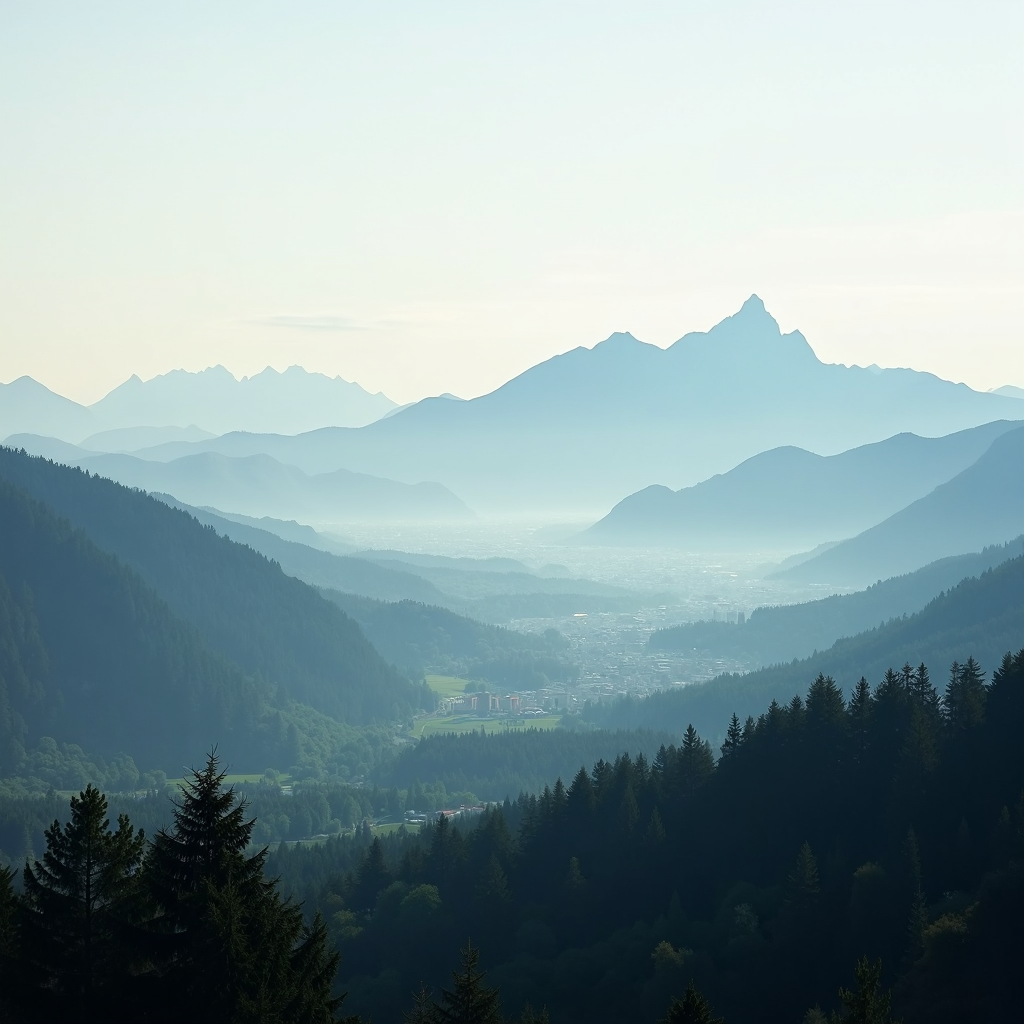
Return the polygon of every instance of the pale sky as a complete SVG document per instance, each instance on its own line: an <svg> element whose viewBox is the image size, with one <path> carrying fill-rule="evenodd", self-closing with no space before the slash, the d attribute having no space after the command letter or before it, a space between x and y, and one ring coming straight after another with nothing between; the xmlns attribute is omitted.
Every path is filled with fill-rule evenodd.
<svg viewBox="0 0 1024 1024"><path fill-rule="evenodd" d="M78 401L93 401L127 377L222 363L238 375L298 363L406 401L447 390L470 398L549 356L624 329L659 346L716 323L756 291L786 331L799 327L825 361L922 368L981 389L1024 380L1024 3L1006 3L410 3L12 3L0 1L0 381L28 374Z"/></svg>

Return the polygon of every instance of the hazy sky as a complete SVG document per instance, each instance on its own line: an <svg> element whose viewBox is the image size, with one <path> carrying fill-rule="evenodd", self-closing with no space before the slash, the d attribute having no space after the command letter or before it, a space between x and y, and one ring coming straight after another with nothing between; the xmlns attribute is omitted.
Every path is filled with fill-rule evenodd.
<svg viewBox="0 0 1024 1024"><path fill-rule="evenodd" d="M1024 381L1024 7L1021 3L515 3L31 3L0 4L0 381L27 373L79 401L93 401L126 377L222 363L238 374L295 363L357 381L402 402L443 391L479 395L543 358L623 329L660 346L717 322L757 291L786 330L799 327L824 360L914 366L982 388Z"/></svg>

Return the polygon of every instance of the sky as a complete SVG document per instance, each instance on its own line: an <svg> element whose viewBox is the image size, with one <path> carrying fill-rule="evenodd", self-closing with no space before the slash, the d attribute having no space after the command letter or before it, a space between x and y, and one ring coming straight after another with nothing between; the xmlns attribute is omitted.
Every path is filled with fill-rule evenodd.
<svg viewBox="0 0 1024 1024"><path fill-rule="evenodd" d="M445 391L469 397L487 392L540 360L622 330L663 347L690 330L707 330L756 291L785 330L800 329L825 362L911 366L984 389L1024 380L1024 3L443 3L57 3L0 1L0 381L28 374L77 401L93 402L125 378L222 363L238 376L294 364L357 381L402 403Z"/></svg>

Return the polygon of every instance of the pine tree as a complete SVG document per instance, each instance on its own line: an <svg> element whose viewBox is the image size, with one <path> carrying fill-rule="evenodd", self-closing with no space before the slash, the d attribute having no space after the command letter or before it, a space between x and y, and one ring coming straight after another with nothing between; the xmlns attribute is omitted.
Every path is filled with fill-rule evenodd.
<svg viewBox="0 0 1024 1024"><path fill-rule="evenodd" d="M706 783L714 772L714 763L709 744L701 739L691 723L687 728L679 751L678 764L681 792L688 797L692 797L696 791Z"/></svg>
<svg viewBox="0 0 1024 1024"><path fill-rule="evenodd" d="M224 772L214 751L203 770L193 772L175 809L172 829L158 832L150 854L149 887L159 911L150 929L151 956L159 963L163 981L157 1002L166 1020L186 1019L200 1006L209 1018L237 1022L298 1020L318 1023L332 1021L339 1003L330 994L338 957L327 949L326 928L318 918L310 928L304 928L300 908L279 895L276 881L264 879L265 848L250 856L245 856L255 822L245 818L246 804L224 787Z"/></svg>
<svg viewBox="0 0 1024 1024"><path fill-rule="evenodd" d="M858 962L855 969L857 992L840 988L839 997L846 1011L844 1016L833 1013L832 1018L833 1024L896 1024L890 1014L891 996L889 992L879 992L882 967L881 959L871 964L865 955Z"/></svg>
<svg viewBox="0 0 1024 1024"><path fill-rule="evenodd" d="M951 667L949 680L943 700L943 708L948 727L954 735L977 728L983 722L986 697L984 682L984 674L972 655L962 667L955 660Z"/></svg>
<svg viewBox="0 0 1024 1024"><path fill-rule="evenodd" d="M438 1024L502 1024L498 990L485 987L483 983L485 975L479 968L479 950L473 946L471 941L467 941L466 947L461 950L462 970L452 972L453 986L452 990L442 990L440 1004L435 1004L432 1018Z"/></svg>
<svg viewBox="0 0 1024 1024"><path fill-rule="evenodd" d="M804 842L799 851L796 862L787 879L787 902L798 911L807 911L817 903L820 892L820 887L817 862L809 843Z"/></svg>
<svg viewBox="0 0 1024 1024"><path fill-rule="evenodd" d="M53 990L70 1013L90 1020L98 1001L110 999L102 990L117 976L126 972L135 956L122 940L122 929L133 916L139 893L139 872L145 847L145 836L137 833L123 814L119 817L116 831L110 831L106 797L91 785L70 802L71 819L63 828L57 820L45 832L47 847L41 862L27 863L24 870L24 955L38 974L44 987Z"/></svg>
<svg viewBox="0 0 1024 1024"><path fill-rule="evenodd" d="M726 759L734 755L739 749L743 741L743 731L740 725L738 717L734 711L727 731L726 736L721 748L722 758Z"/></svg>
<svg viewBox="0 0 1024 1024"><path fill-rule="evenodd" d="M673 999L666 1016L659 1024L724 1024L723 1018L715 1017L708 1001L695 987L692 978L688 985L685 995L682 999Z"/></svg>

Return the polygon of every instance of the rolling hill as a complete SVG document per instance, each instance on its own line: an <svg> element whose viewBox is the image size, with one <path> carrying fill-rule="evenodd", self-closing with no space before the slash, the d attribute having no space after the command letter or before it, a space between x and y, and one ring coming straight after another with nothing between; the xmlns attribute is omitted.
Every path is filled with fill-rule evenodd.
<svg viewBox="0 0 1024 1024"><path fill-rule="evenodd" d="M693 549L729 550L731 545L748 550L809 546L857 534L905 507L973 464L997 437L1020 424L1010 421L999 421L937 438L903 434L828 457L791 447L777 448L754 456L728 472L677 492L654 485L626 498L578 538L580 542L646 546L677 545Z"/></svg>
<svg viewBox="0 0 1024 1024"><path fill-rule="evenodd" d="M1021 533L1024 519L1024 426L999 435L975 464L879 524L778 575L796 581L824 583L839 586L856 586L911 571L939 558L981 549L986 545L1002 543Z"/></svg>

